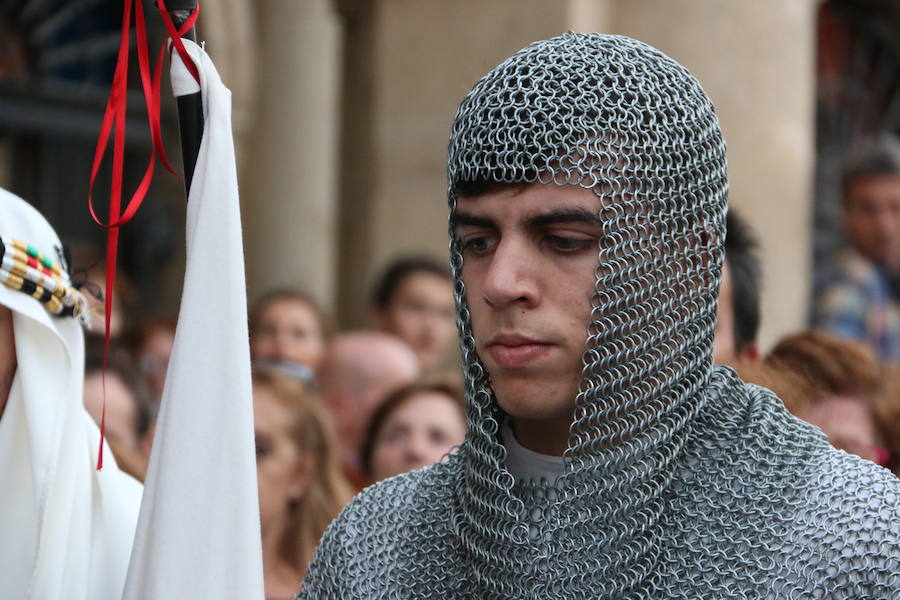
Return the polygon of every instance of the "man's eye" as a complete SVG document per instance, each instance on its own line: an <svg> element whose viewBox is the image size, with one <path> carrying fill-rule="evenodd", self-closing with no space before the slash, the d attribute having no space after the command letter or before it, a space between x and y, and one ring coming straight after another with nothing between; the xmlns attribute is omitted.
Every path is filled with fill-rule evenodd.
<svg viewBox="0 0 900 600"><path fill-rule="evenodd" d="M463 240L462 247L462 251L476 254L480 254L488 252L492 246L493 243L491 238L487 237L473 237L468 239Z"/></svg>
<svg viewBox="0 0 900 600"><path fill-rule="evenodd" d="M596 244L595 240L591 239L575 238L559 236L548 236L547 240L553 249L562 252L576 252L594 247Z"/></svg>

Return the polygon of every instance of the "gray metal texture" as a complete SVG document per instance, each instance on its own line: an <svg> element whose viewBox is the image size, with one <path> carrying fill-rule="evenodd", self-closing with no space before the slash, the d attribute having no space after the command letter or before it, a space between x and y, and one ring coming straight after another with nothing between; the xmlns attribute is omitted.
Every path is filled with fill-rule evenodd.
<svg viewBox="0 0 900 600"><path fill-rule="evenodd" d="M450 233L463 361L466 370L469 432L465 443L449 461L369 487L344 510L322 539L299 598L896 598L900 589L900 485L892 473L831 448L817 430L793 418L770 392L743 384L729 369L711 367L711 345L722 256L727 188L723 142L713 108L698 82L682 67L650 46L624 37L571 33L527 47L487 74L464 99L452 127L448 168L451 216L460 184L477 181L583 186L595 191L603 224L592 309L583 358L583 380L575 404L564 475L553 482L516 482L504 465L506 452L498 432L504 415L491 392L489 378L475 347L461 269L463 260L453 227Z"/></svg>

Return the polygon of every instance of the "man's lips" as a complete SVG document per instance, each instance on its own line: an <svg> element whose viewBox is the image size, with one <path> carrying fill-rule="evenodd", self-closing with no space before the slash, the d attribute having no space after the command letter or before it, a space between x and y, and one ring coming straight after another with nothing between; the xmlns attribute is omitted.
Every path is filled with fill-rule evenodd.
<svg viewBox="0 0 900 600"><path fill-rule="evenodd" d="M548 355L553 345L548 342L534 339L519 335L497 335L489 341L486 347L488 353L497 365L506 368L515 368L524 367L533 361Z"/></svg>

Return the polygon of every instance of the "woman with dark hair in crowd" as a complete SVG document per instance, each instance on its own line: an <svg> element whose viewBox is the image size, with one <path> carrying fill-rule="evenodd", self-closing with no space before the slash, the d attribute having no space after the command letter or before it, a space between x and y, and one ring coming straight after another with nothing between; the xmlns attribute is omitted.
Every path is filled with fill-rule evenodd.
<svg viewBox="0 0 900 600"><path fill-rule="evenodd" d="M308 369L308 373L303 373L301 378L312 381L320 368L327 345L333 335L330 319L316 301L309 295L296 289L284 288L271 291L258 300L251 310L249 317L250 351L253 361L279 363Z"/></svg>
<svg viewBox="0 0 900 600"><path fill-rule="evenodd" d="M419 383L404 387L390 395L374 413L365 438L362 451L362 462L371 482L377 481L439 462L444 455L463 442L466 431L463 395L453 386L442 383Z"/></svg>
<svg viewBox="0 0 900 600"><path fill-rule="evenodd" d="M257 368L253 375L253 395L264 575L266 597L272 600L293 597L311 559L315 546L328 525L352 496L352 491L341 473L333 433L325 411L316 397L310 394L300 382L279 372Z"/></svg>

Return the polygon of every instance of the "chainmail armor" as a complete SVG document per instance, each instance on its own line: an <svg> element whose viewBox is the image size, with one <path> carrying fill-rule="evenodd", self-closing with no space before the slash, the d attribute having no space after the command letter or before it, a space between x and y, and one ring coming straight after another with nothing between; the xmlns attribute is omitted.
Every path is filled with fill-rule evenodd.
<svg viewBox="0 0 900 600"><path fill-rule="evenodd" d="M618 36L571 33L526 47L485 76L463 100L452 127L448 162L451 252L467 391L469 433L464 444L448 461L371 486L351 502L323 537L299 598L891 598L900 597L900 485L892 473L830 447L820 432L792 417L769 391L742 383L728 368L712 368L711 347L722 255L727 188L724 146L712 106L699 84L681 65L641 42ZM459 189L472 182L556 184L588 187L596 193L603 227L591 316L563 476L554 482L515 481L504 465L506 453L498 432L504 415L490 391L489 377L476 352L461 272L463 258L451 221Z"/></svg>

